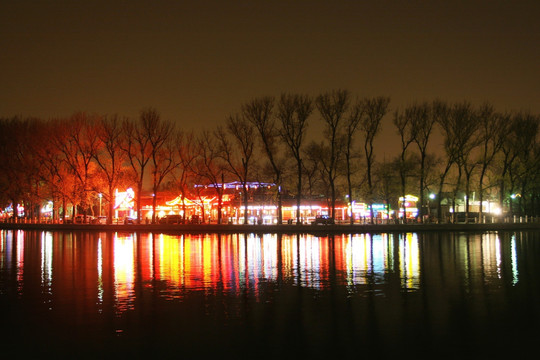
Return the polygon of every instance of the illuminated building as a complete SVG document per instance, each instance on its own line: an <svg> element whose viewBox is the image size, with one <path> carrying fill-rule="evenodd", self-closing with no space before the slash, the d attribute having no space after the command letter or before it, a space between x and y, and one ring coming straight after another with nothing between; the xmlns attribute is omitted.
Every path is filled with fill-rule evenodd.
<svg viewBox="0 0 540 360"><path fill-rule="evenodd" d="M198 216L206 223L217 223L221 194L221 205L222 219L223 223L240 224L244 223L244 211L243 186L239 181L215 185L196 185L192 191L184 196L168 191L161 192L156 200L156 216L160 218L169 214L178 214L188 220L194 215ZM249 224L277 224L278 214L278 209L274 184L266 183L250 182L246 184L248 191L248 202L247 207ZM337 222L348 222L351 215L354 216L355 221L361 221L370 217L370 209L368 204L354 202L350 204L338 199L336 203L334 217ZM317 215L329 215L331 211L329 202L325 199L306 199L302 198L300 212L300 221L305 224L310 224ZM120 217L124 216L137 217L133 201L134 197L133 190L129 189L124 192L116 192L120 198L115 200L115 216ZM282 203L282 218L284 222L296 222L296 212L297 206L296 199L283 194ZM152 219L152 212L153 194L142 194L141 199L141 219ZM375 219L386 220L394 216L394 211L388 208L386 204L372 204Z"/></svg>

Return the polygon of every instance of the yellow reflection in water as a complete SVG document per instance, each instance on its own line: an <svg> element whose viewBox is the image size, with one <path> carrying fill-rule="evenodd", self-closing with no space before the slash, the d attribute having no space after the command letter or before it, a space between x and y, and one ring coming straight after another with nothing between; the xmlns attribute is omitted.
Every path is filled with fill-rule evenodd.
<svg viewBox="0 0 540 360"><path fill-rule="evenodd" d="M135 260L133 235L122 236L117 234L114 239L114 283L116 304L119 311L123 311L132 308L134 300L134 282L135 284L134 274Z"/></svg>
<svg viewBox="0 0 540 360"><path fill-rule="evenodd" d="M389 274L398 275L403 289L416 289L420 287L421 263L429 267L425 276L431 280L441 282L437 277L443 275L448 282L455 278L469 290L481 289L480 285L496 281L508 281L515 285L519 280L518 251L521 247L522 235L503 237L498 233L475 234L453 234L432 238L443 241L431 241L431 237L424 237L422 243L433 255L420 262L420 242L417 234L362 234L321 237L310 235L207 234L203 235L104 234L94 239L87 234L82 237L60 236L55 233L43 232L36 238L23 231L1 231L1 267L16 281L18 294L23 293L25 277L40 274L41 293L52 297L53 290L68 292L72 287L93 286L89 300L102 304L109 299L114 300L118 310L130 309L134 302L136 282L149 289L159 282L167 287L161 291L162 296L176 297L189 290L222 291L233 293L248 290L257 295L263 282L278 281L318 289L334 285L336 281L350 285L387 284ZM40 271L25 271L25 267L37 266ZM435 267L442 272L431 271ZM33 246L35 240L39 246Z"/></svg>
<svg viewBox="0 0 540 360"><path fill-rule="evenodd" d="M302 286L320 290L331 285L330 274L334 273L340 275L333 280L342 281L350 286L372 284L386 284L389 272L399 275L402 289L419 289L421 276L420 243L417 233L395 234L362 234L321 237L309 235L243 234L221 235L216 234L194 235L150 235L139 240L133 236L114 236L114 281L115 297L120 309L131 307L134 290L136 261L141 272L140 280L152 286L151 280L166 282L168 290L164 292L164 296L178 296L179 291L200 289L216 291L216 286L226 291L235 293L243 289L258 293L262 281L274 281L281 279ZM455 261L468 284L480 281L489 281L490 276L502 276L503 263L501 259L510 257L511 264L515 264L515 238L507 245L509 254L505 254L501 246L501 241L495 234L488 234L482 237L468 238L457 237L453 244L456 256ZM98 299L103 299L102 239L98 243ZM49 277L51 256L47 256L49 245L45 238L43 253L43 278ZM23 241L20 235L20 245L17 249L22 263ZM517 280L517 269L513 266L514 276ZM142 244L137 253L137 240ZM472 267L476 272L468 271Z"/></svg>
<svg viewBox="0 0 540 360"><path fill-rule="evenodd" d="M404 237L399 249L400 253L400 272L403 288L408 289L414 289L419 287L420 283L420 269L419 246L418 237L416 233L407 233Z"/></svg>
<svg viewBox="0 0 540 360"><path fill-rule="evenodd" d="M157 274L159 279L168 281L174 284L180 284L181 264L180 260L182 256L181 240L173 238L160 233L158 240L157 256L156 257L159 261L159 273Z"/></svg>

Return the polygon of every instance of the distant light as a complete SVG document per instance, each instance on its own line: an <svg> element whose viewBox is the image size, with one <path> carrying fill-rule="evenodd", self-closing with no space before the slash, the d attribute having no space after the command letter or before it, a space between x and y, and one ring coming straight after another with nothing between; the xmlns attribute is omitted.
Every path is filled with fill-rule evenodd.
<svg viewBox="0 0 540 360"><path fill-rule="evenodd" d="M409 201L414 202L418 201L418 197L411 195L406 195L405 197L401 197L400 196L399 201Z"/></svg>

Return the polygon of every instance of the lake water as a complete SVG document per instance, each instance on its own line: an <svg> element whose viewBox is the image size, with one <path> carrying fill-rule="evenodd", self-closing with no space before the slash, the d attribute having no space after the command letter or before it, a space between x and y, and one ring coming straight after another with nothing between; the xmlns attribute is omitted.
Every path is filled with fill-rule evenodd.
<svg viewBox="0 0 540 360"><path fill-rule="evenodd" d="M204 235L103 232L61 232L0 230L0 319L3 331L0 350L3 357L108 358L148 358L167 357L192 359L225 357L253 359L268 358L336 359L349 358L457 358L518 357L536 350L540 332L540 237L538 232L360 234L323 237L304 235L208 234Z"/></svg>

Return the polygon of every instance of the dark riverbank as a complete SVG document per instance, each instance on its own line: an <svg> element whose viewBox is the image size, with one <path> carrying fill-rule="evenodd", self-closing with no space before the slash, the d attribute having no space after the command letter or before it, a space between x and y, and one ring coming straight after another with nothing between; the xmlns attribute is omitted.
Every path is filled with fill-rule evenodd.
<svg viewBox="0 0 540 360"><path fill-rule="evenodd" d="M53 224L31 223L0 223L0 229L43 230L68 231L105 231L138 232L179 233L284 233L288 234L301 233L321 234L368 233L411 232L440 231L471 231L475 232L492 231L535 230L540 230L540 222L529 222L525 223L504 223L470 224L461 223L455 224L377 224L373 225L365 224L307 225L242 225L220 224L179 225L145 224L138 225L130 224L115 224L111 225L93 224Z"/></svg>

